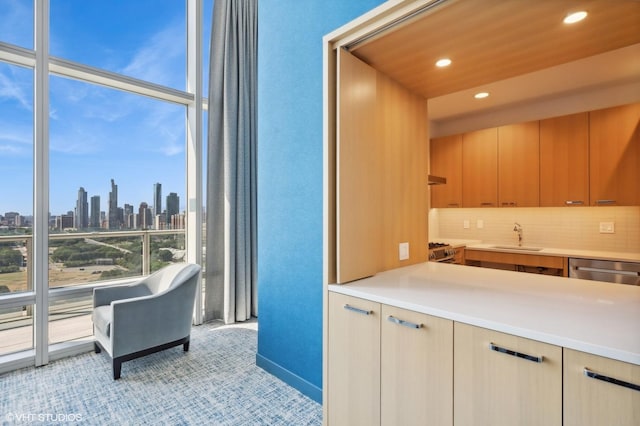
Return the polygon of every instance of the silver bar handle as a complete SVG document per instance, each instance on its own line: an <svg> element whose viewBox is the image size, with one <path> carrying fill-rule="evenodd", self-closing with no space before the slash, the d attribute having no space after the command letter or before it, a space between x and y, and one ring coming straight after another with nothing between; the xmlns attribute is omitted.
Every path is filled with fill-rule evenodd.
<svg viewBox="0 0 640 426"><path fill-rule="evenodd" d="M577 271L594 272L599 273L603 273L619 275L634 276L640 276L640 272L610 269L597 268L589 267L578 266L574 268Z"/></svg>
<svg viewBox="0 0 640 426"><path fill-rule="evenodd" d="M365 315L370 315L374 312L372 311L366 310L352 306L348 304L344 304L344 309L360 314Z"/></svg>
<svg viewBox="0 0 640 426"><path fill-rule="evenodd" d="M534 356L519 352L508 349L498 346L491 342L489 345L489 347L491 350L520 358L534 362L541 363L543 362L544 358L543 356Z"/></svg>
<svg viewBox="0 0 640 426"><path fill-rule="evenodd" d="M585 366L583 371L585 376L591 378L603 381L634 390L640 391L640 385L639 385L610 377L595 372L591 370L586 367Z"/></svg>
<svg viewBox="0 0 640 426"><path fill-rule="evenodd" d="M387 320L396 324L399 325L415 329L418 329L422 327L422 324L419 324L399 319L390 315L387 318Z"/></svg>
<svg viewBox="0 0 640 426"><path fill-rule="evenodd" d="M599 205L605 205L616 204L616 200L607 199L604 199L600 200L596 200L596 204Z"/></svg>
<svg viewBox="0 0 640 426"><path fill-rule="evenodd" d="M584 202L581 200L566 200L565 203L567 205L584 205Z"/></svg>

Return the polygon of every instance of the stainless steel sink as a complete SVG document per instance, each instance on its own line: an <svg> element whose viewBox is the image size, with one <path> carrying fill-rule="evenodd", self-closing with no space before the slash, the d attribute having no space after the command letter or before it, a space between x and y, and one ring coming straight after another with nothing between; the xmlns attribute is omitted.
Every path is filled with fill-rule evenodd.
<svg viewBox="0 0 640 426"><path fill-rule="evenodd" d="M543 249L541 248L532 247L520 246L512 246L494 245L496 246L492 246L489 248L500 249L509 250L530 251L540 251Z"/></svg>

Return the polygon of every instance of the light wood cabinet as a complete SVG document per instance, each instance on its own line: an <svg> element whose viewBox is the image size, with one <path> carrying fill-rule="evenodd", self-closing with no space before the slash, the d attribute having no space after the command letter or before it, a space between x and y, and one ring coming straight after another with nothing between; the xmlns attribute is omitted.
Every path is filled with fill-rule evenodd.
<svg viewBox="0 0 640 426"><path fill-rule="evenodd" d="M329 262L329 282L344 283L369 276L381 271L422 262L427 258L428 246L428 194L426 176L428 165L428 126L427 101L403 87L344 50L339 48L337 55L338 78L336 84L336 135L335 152L327 152L335 159L336 169L329 174L331 193L327 194L330 205L336 212L335 218L330 214L327 218L329 257L336 260ZM409 259L398 259L398 245L401 241L410 243Z"/></svg>
<svg viewBox="0 0 640 426"><path fill-rule="evenodd" d="M454 424L463 426L478 425L506 426L519 425L531 425L550 426L562 424L562 348L555 346L482 328L455 322L454 330Z"/></svg>
<svg viewBox="0 0 640 426"><path fill-rule="evenodd" d="M462 207L462 134L448 136L431 139L430 144L430 174L447 178L447 183L443 185L433 185L430 187L431 195L431 208Z"/></svg>
<svg viewBox="0 0 640 426"><path fill-rule="evenodd" d="M589 206L589 117L588 112L540 120L540 206L544 207L565 206Z"/></svg>
<svg viewBox="0 0 640 426"><path fill-rule="evenodd" d="M373 275L377 272L377 258L379 242L374 231L378 226L380 221L378 215L381 203L377 170L380 166L380 154L375 127L370 123L375 122L376 110L376 70L346 52L338 51L339 77L337 95L337 111L339 126L336 147L337 152L336 191L336 264L337 282L346 282Z"/></svg>
<svg viewBox="0 0 640 426"><path fill-rule="evenodd" d="M463 134L462 165L463 186L462 193L463 207L498 207L498 137L497 128L489 128Z"/></svg>
<svg viewBox="0 0 640 426"><path fill-rule="evenodd" d="M589 112L590 128L590 200L592 205L610 205L633 206L640 205L640 103L636 103Z"/></svg>
<svg viewBox="0 0 640 426"><path fill-rule="evenodd" d="M564 348L564 366L563 370L564 382L563 414L565 426L599 426L603 425L632 426L640 425L640 366ZM624 385L635 385L635 390ZM618 382L613 384L610 379Z"/></svg>
<svg viewBox="0 0 640 426"><path fill-rule="evenodd" d="M390 426L401 425L451 425L453 421L453 325L452 321L393 307L382 304L381 346L381 424Z"/></svg>
<svg viewBox="0 0 640 426"><path fill-rule="evenodd" d="M498 203L500 207L539 207L539 121L533 121L498 127Z"/></svg>
<svg viewBox="0 0 640 426"><path fill-rule="evenodd" d="M465 264L469 266L476 266L525 272L531 272L550 275L568 276L568 258L564 257L530 254L505 252L465 249Z"/></svg>
<svg viewBox="0 0 640 426"><path fill-rule="evenodd" d="M376 425L380 423L380 304L373 302L336 293L329 292L327 367L327 424L331 426L344 425Z"/></svg>

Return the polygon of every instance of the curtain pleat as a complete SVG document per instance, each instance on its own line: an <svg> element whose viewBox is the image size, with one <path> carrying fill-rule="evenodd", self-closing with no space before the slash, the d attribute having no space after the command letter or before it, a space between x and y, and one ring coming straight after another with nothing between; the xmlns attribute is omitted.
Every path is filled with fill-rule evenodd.
<svg viewBox="0 0 640 426"><path fill-rule="evenodd" d="M257 0L214 0L209 78L208 135L205 295L205 320L222 319L226 323L245 320L257 315L256 261L257 245L257 19Z"/></svg>

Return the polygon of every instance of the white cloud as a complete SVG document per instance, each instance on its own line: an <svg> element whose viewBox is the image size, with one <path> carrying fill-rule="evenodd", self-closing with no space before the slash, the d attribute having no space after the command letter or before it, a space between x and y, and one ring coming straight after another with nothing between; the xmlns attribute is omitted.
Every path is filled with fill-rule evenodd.
<svg viewBox="0 0 640 426"><path fill-rule="evenodd" d="M176 85L176 77L184 77L185 73L184 53L185 51L185 34L184 23L174 22L161 31L152 36L149 40L147 44L141 47L134 56L132 60L122 71L123 74L160 84L167 85L173 87Z"/></svg>
<svg viewBox="0 0 640 426"><path fill-rule="evenodd" d="M10 77L5 74L0 73L0 100L4 100L4 99L17 101L20 106L28 111L32 111L31 99L30 96L26 94L22 85L17 82L17 79Z"/></svg>

